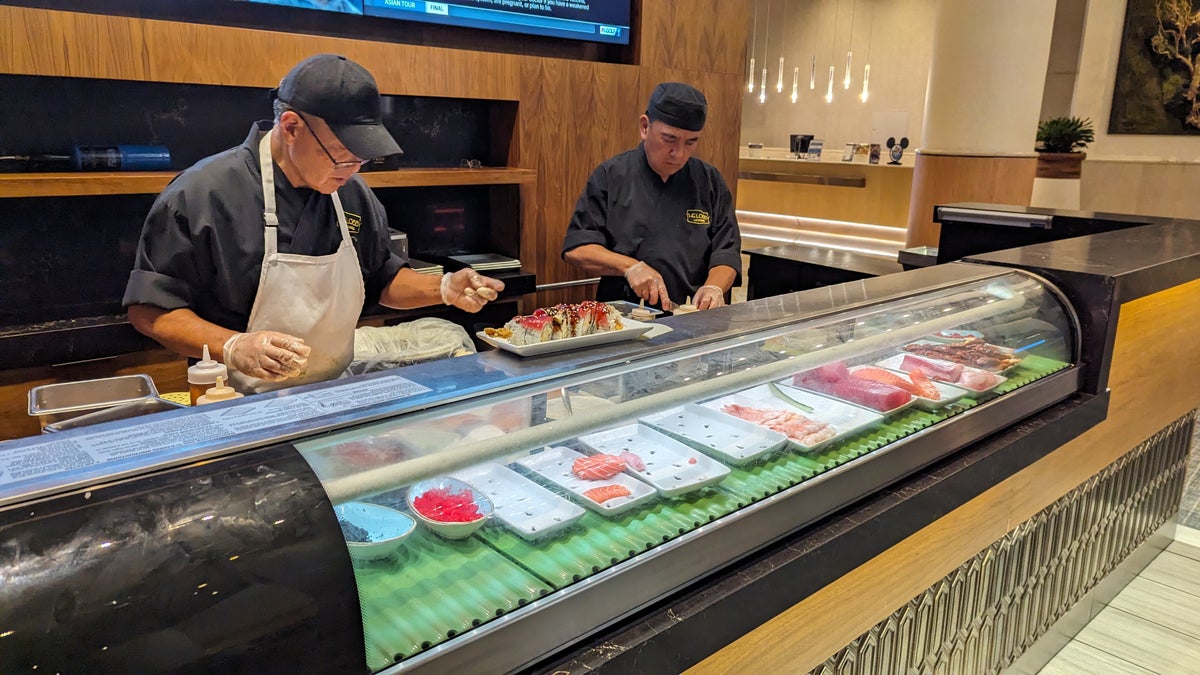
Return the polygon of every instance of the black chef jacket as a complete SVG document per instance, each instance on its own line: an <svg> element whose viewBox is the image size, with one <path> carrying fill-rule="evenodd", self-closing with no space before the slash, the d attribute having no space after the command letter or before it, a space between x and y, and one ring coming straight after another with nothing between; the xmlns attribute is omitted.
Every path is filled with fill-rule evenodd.
<svg viewBox="0 0 1200 675"><path fill-rule="evenodd" d="M643 145L603 162L592 174L578 201L563 243L563 254L581 245L598 244L614 252L644 261L662 275L671 300L680 305L704 284L710 268L720 265L731 266L741 277L740 235L734 212L732 195L718 170L695 157L665 182L649 166ZM638 303L638 297L622 277L602 277L597 292L597 300L627 300Z"/></svg>
<svg viewBox="0 0 1200 675"><path fill-rule="evenodd" d="M156 199L145 221L134 265L124 294L123 305L146 304L169 310L188 307L205 320L233 330L245 331L257 291L264 254L264 207L258 155L259 140L272 126L271 121L257 122L242 145L204 159L177 176ZM377 302L383 290L407 262L390 251L386 213L380 203L358 175L338 190L363 275L368 305ZM277 235L279 252L316 256L335 253L342 239L331 197L308 188L293 188L278 165L274 165L278 219Z"/></svg>

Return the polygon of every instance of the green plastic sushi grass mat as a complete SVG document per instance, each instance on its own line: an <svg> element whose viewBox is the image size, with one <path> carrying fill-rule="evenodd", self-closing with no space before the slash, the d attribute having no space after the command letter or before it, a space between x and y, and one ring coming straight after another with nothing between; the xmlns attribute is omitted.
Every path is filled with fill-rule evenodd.
<svg viewBox="0 0 1200 675"><path fill-rule="evenodd" d="M1006 374L1008 380L984 397L966 397L933 413L911 408L883 423L811 453L784 452L749 466L731 468L731 473L716 487L688 495L686 499L660 500L617 517L605 517L589 511L569 530L539 541L528 542L493 521L467 540L447 541L419 529L396 557L355 567L364 620L368 665L375 671L420 652L551 592L569 585L739 509L756 502L993 398L1067 367L1066 363L1031 355Z"/></svg>

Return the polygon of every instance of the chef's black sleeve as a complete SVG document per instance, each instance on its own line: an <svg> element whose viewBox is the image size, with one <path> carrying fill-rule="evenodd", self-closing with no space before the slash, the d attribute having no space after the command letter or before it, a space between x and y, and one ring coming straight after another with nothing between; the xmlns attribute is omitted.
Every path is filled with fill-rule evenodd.
<svg viewBox="0 0 1200 675"><path fill-rule="evenodd" d="M588 244L598 244L612 251L614 245L607 221L607 206L608 192L607 177L603 167L598 167L589 178L584 190L577 201L574 213L568 226L560 256L573 249Z"/></svg>
<svg viewBox="0 0 1200 675"><path fill-rule="evenodd" d="M711 250L708 269L721 265L729 266L737 272L734 286L741 284L741 272L742 268L740 231L736 218L733 200L730 190L719 173L714 171L714 188L716 192L714 203L714 216L710 229Z"/></svg>
<svg viewBox="0 0 1200 675"><path fill-rule="evenodd" d="M167 310L191 307L194 300L193 290L201 279L193 255L196 244L190 231L188 219L165 191L154 203L144 223L135 259L135 263L126 287L122 302L125 307L133 305L151 305Z"/></svg>
<svg viewBox="0 0 1200 675"><path fill-rule="evenodd" d="M408 260L394 253L390 247L390 236L386 211L374 194L368 191L370 206L370 229L364 228L357 241L361 266L364 272L365 306L377 304L383 291L392 281L401 268L409 265Z"/></svg>

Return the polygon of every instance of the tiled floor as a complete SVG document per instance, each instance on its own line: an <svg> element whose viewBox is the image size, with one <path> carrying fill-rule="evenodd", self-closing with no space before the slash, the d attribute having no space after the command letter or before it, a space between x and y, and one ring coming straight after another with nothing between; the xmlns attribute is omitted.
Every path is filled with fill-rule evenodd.
<svg viewBox="0 0 1200 675"><path fill-rule="evenodd" d="M1040 675L1075 675L1099 673L1155 673L1161 675L1180 675L1200 673L1200 531L1180 526L1176 540L1157 557L1048 664L1040 671Z"/></svg>

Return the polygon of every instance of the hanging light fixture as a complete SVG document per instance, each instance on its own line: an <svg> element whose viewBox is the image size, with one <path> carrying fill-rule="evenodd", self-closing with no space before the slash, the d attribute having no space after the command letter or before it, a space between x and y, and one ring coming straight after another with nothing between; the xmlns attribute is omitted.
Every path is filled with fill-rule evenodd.
<svg viewBox="0 0 1200 675"><path fill-rule="evenodd" d="M791 103L796 103L798 99L800 69L797 65L793 70L793 77L791 99Z"/></svg>
<svg viewBox="0 0 1200 675"><path fill-rule="evenodd" d="M779 58L779 67L776 86L777 93L783 93L783 87L785 59L783 54L782 39L781 40L781 54ZM787 19L787 0L784 0L784 21L782 25L782 34L786 35L788 30ZM768 26L769 24L769 14L768 12Z"/></svg>
<svg viewBox="0 0 1200 675"><path fill-rule="evenodd" d="M835 56L837 29L840 21L840 11L841 1L838 0L837 8L833 29L830 34L831 36L831 51L829 71L825 100L827 104L831 103L833 99L833 85L836 67L833 64Z"/></svg>
<svg viewBox="0 0 1200 675"><path fill-rule="evenodd" d="M768 0L768 10L764 36L764 59L761 71L761 75L759 91L759 104L765 103L766 97L766 86L767 70L766 62L768 53L770 30L769 31L770 21L770 0Z"/></svg>
<svg viewBox="0 0 1200 675"><path fill-rule="evenodd" d="M833 99L833 85L835 74L835 66L830 65L829 70L829 75L827 88L827 92L825 98L826 103L831 103Z"/></svg>
<svg viewBox="0 0 1200 675"><path fill-rule="evenodd" d="M754 51L756 46L757 20L757 2L755 2L755 7L753 24L752 41L750 48L749 73L747 84L747 90L749 94L754 92L755 62Z"/></svg>
<svg viewBox="0 0 1200 675"><path fill-rule="evenodd" d="M854 23L856 6L856 0L852 0L852 11L850 32L848 38L848 48L846 56L846 62L843 81L844 89L848 90L850 86L851 82L852 52L852 47Z"/></svg>
<svg viewBox="0 0 1200 675"><path fill-rule="evenodd" d="M810 71L810 90L815 90L815 83L816 61L816 56L814 52L812 60Z"/></svg>
<svg viewBox="0 0 1200 675"><path fill-rule="evenodd" d="M873 39L873 11L869 22L868 39L867 63L864 66L862 90L859 98L861 102L866 103L869 97L870 57L870 52Z"/></svg>

